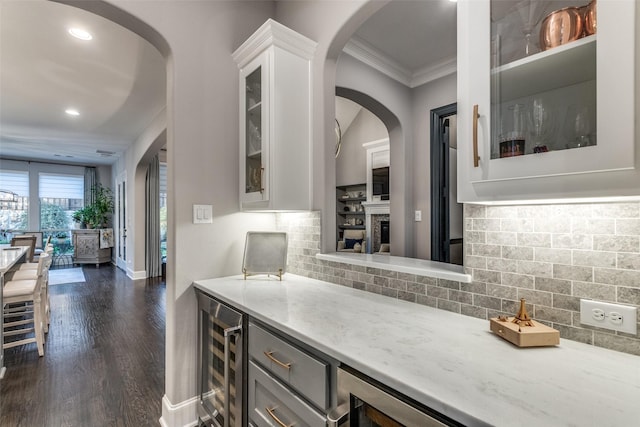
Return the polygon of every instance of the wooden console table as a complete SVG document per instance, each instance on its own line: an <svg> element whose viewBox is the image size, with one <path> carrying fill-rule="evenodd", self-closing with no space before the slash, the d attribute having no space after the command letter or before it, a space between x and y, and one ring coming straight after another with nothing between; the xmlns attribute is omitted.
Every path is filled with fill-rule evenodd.
<svg viewBox="0 0 640 427"><path fill-rule="evenodd" d="M100 263L111 262L111 247L105 248L100 248L100 229L81 229L79 230L72 230L72 240L74 249L73 260L73 264L95 264L98 268Z"/></svg>

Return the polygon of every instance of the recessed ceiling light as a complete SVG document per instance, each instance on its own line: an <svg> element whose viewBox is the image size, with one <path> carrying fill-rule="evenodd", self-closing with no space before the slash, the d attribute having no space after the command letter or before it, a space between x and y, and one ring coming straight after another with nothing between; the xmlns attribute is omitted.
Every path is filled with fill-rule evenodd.
<svg viewBox="0 0 640 427"><path fill-rule="evenodd" d="M78 110L71 108L65 110L65 113L72 116L79 116L80 114Z"/></svg>
<svg viewBox="0 0 640 427"><path fill-rule="evenodd" d="M85 30L78 28L70 28L68 31L70 35L79 39L87 41L92 40L93 36L90 33Z"/></svg>

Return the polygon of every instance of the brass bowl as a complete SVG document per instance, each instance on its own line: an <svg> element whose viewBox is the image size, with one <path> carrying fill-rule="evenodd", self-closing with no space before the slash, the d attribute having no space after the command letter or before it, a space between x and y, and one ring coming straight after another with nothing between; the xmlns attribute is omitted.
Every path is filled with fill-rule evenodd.
<svg viewBox="0 0 640 427"><path fill-rule="evenodd" d="M589 36L595 34L597 31L597 9L596 0L592 0L589 4L581 8L583 14L584 26L584 37Z"/></svg>
<svg viewBox="0 0 640 427"><path fill-rule="evenodd" d="M578 7L567 7L553 12L546 16L541 25L540 38L540 48L544 51L576 40L582 36L583 28L583 18Z"/></svg>

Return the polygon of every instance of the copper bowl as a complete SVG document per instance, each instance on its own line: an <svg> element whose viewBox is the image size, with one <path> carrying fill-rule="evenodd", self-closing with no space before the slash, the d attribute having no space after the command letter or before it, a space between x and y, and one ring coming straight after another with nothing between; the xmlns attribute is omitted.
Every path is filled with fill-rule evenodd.
<svg viewBox="0 0 640 427"><path fill-rule="evenodd" d="M595 34L597 31L597 9L596 0L592 0L589 4L580 8L583 15L584 29L583 29L585 37Z"/></svg>
<svg viewBox="0 0 640 427"><path fill-rule="evenodd" d="M567 7L551 13L542 21L540 35L540 46L543 51L574 41L582 36L583 28L583 18L578 7Z"/></svg>

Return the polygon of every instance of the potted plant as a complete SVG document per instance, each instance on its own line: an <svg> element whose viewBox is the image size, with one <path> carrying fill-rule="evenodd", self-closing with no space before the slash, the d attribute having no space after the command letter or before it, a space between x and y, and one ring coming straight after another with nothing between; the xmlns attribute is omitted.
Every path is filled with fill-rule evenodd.
<svg viewBox="0 0 640 427"><path fill-rule="evenodd" d="M74 212L72 215L73 220L81 224L85 224L88 229L106 227L108 223L109 217L114 212L114 203L113 194L111 189L99 184L91 188L93 201L94 202Z"/></svg>
<svg viewBox="0 0 640 427"><path fill-rule="evenodd" d="M73 212L72 217L72 219L76 225L77 228L86 228L86 211L84 207Z"/></svg>
<svg viewBox="0 0 640 427"><path fill-rule="evenodd" d="M59 243L64 243L66 240L68 236L66 232L61 231L56 233L55 232L55 237L57 238Z"/></svg>

